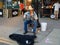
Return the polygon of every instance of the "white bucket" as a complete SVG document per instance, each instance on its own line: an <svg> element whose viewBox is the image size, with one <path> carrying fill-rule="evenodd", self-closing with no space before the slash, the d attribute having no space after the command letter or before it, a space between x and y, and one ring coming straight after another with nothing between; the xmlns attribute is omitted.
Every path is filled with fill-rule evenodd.
<svg viewBox="0 0 60 45"><path fill-rule="evenodd" d="M47 27L47 23L46 22L42 22L41 25L41 31L46 31Z"/></svg>

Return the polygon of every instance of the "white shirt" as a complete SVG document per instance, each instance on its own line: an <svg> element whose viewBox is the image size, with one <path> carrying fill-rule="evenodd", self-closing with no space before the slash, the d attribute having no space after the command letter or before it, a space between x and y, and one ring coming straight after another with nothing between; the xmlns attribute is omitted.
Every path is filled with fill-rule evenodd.
<svg viewBox="0 0 60 45"><path fill-rule="evenodd" d="M6 1L11 2L13 0L8 0Z"/></svg>
<svg viewBox="0 0 60 45"><path fill-rule="evenodd" d="M24 12L24 18L26 18L26 20L30 20L31 19L30 12L26 12L25 14ZM36 13L34 11L33 17L36 21L38 18Z"/></svg>
<svg viewBox="0 0 60 45"><path fill-rule="evenodd" d="M60 5L59 3L56 3L52 6L54 6L54 10L59 11Z"/></svg>

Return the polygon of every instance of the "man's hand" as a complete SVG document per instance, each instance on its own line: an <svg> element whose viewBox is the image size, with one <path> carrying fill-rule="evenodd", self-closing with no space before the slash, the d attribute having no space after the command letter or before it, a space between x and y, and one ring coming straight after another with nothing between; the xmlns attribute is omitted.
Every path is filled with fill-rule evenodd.
<svg viewBox="0 0 60 45"><path fill-rule="evenodd" d="M27 19L27 16L25 15L24 14L23 21Z"/></svg>
<svg viewBox="0 0 60 45"><path fill-rule="evenodd" d="M31 20L35 20L33 15L32 17L31 15Z"/></svg>

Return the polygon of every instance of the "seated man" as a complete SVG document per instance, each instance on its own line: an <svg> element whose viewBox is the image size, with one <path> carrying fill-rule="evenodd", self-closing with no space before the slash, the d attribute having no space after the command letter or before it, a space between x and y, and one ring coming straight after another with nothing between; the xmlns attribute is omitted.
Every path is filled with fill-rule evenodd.
<svg viewBox="0 0 60 45"><path fill-rule="evenodd" d="M29 11L27 11L24 15L24 32L25 30L24 34L26 34L28 32L27 29L27 24L33 23L32 24L34 25L33 30L34 35L37 27L37 20L38 18L35 12L33 11L35 10L31 7L30 6Z"/></svg>

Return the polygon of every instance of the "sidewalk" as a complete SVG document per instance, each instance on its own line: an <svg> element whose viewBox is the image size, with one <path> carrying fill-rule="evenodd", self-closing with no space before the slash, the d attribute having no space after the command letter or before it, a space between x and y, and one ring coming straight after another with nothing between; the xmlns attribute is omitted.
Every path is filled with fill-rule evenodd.
<svg viewBox="0 0 60 45"><path fill-rule="evenodd" d="M0 38L3 37L5 39L10 40L9 37L9 35L13 33L17 33L22 34L24 30L23 29L23 21L22 16L17 16L19 17L14 17L10 18L6 19L8 18L0 18ZM35 43L35 45L40 44L40 42L50 34L53 30L57 28L60 29L60 20L56 21L57 20L53 20L49 18L40 18L40 23L43 22L47 22L47 31L43 32L42 31L38 33L37 34L37 40L36 38L37 43ZM12 41L12 40L11 39L11 41ZM15 42L14 41L14 43L15 43Z"/></svg>
<svg viewBox="0 0 60 45"><path fill-rule="evenodd" d="M60 45L60 34L59 36L60 32L60 29L54 29L45 39L40 42L40 45Z"/></svg>

